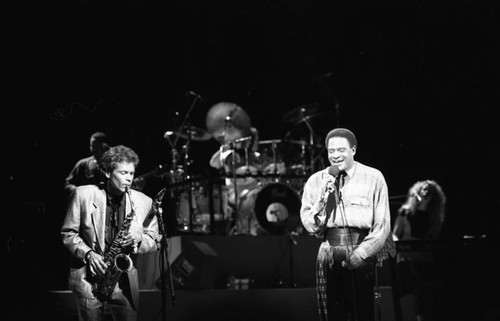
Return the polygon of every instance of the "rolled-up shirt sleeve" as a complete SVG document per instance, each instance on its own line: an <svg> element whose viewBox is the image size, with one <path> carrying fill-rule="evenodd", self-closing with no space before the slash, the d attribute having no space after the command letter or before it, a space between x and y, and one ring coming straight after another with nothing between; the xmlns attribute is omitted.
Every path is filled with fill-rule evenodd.
<svg viewBox="0 0 500 321"><path fill-rule="evenodd" d="M323 230L326 224L326 214L325 205L320 194L321 188L321 171L312 175L306 182L302 195L300 215L303 226L308 232L316 234Z"/></svg>

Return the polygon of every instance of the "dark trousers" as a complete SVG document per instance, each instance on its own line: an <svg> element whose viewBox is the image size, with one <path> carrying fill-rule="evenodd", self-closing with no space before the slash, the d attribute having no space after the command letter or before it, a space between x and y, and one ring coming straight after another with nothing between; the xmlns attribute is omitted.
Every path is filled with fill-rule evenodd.
<svg viewBox="0 0 500 321"><path fill-rule="evenodd" d="M333 265L326 264L325 271L327 298L327 321L375 321L374 308L375 260L370 258L364 262L366 263L353 271L342 266L342 263L346 258L362 241L367 234L368 231L354 228L332 228L327 230L325 237L331 247L331 254L333 257Z"/></svg>
<svg viewBox="0 0 500 321"><path fill-rule="evenodd" d="M327 269L327 293L328 321L375 321L374 310L374 284L375 286L374 273L375 265L373 260L367 261L365 265L355 270L350 270L340 265L346 256L346 247L334 247L334 262L333 266Z"/></svg>

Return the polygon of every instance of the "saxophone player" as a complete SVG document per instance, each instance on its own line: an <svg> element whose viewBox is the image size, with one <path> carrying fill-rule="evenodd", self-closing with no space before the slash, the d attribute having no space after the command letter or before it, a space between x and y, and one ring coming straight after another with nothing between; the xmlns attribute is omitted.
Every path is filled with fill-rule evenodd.
<svg viewBox="0 0 500 321"><path fill-rule="evenodd" d="M102 185L85 185L77 187L70 199L61 229L62 241L71 254L68 286L78 298L78 317L80 321L102 320L105 306L109 306L114 321L136 321L139 301L139 281L137 271L130 259L124 262L130 266L121 266L125 263L115 264L118 257L140 254L160 250L160 236L156 215L151 221L152 198L138 191L130 189L139 160L135 151L123 145L119 145L111 148L103 154L100 164L106 178ZM119 270L113 275L117 280L107 280L111 270ZM110 287L109 293L102 293L101 289Z"/></svg>

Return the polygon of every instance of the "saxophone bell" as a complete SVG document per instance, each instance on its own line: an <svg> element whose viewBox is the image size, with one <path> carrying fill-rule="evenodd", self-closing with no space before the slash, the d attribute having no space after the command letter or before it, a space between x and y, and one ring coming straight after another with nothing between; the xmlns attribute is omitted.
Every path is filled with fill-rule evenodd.
<svg viewBox="0 0 500 321"><path fill-rule="evenodd" d="M120 273L127 272L131 270L133 266L133 263L129 255L122 253L116 256L114 260L114 266Z"/></svg>

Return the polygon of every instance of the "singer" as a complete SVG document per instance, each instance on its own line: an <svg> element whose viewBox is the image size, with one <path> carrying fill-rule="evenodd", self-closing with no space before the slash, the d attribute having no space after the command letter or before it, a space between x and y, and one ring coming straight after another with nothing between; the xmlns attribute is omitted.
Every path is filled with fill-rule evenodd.
<svg viewBox="0 0 500 321"><path fill-rule="evenodd" d="M130 254L133 260L135 255L159 250L161 237L156 216L149 220L149 224L142 226L152 207L152 199L144 193L130 189L139 160L138 155L130 148L120 145L111 148L103 154L100 164L107 180L104 184L77 186L70 198L61 231L62 241L71 254L68 287L77 297L78 321L93 321L104 320L105 305L109 307L114 321L137 321L139 291L139 280L137 270L132 263L119 275L116 284L109 286L111 293L103 299L97 299L95 288L97 276L105 275L106 270L112 269L113 265L109 264L117 253Z"/></svg>
<svg viewBox="0 0 500 321"><path fill-rule="evenodd" d="M395 254L395 247L391 236L390 213L387 184L381 171L353 160L357 149L357 140L353 132L344 128L335 128L327 134L325 141L331 166L312 174L304 186L300 216L305 229L323 240L318 251L316 267L316 279L318 306L320 320L351 321L356 320L360 321L375 320L374 312L376 292L376 265L380 266L383 260Z"/></svg>

